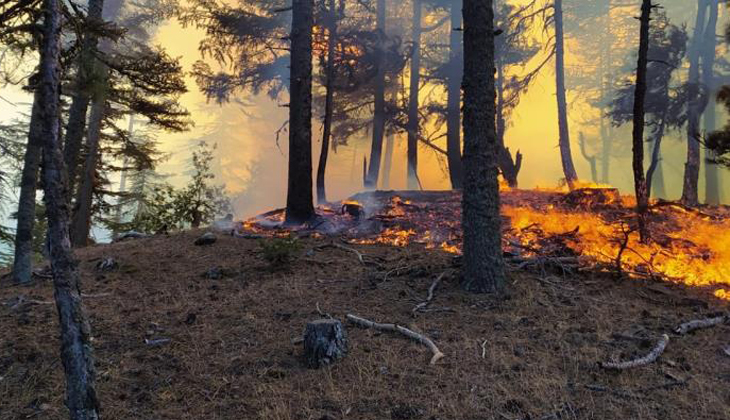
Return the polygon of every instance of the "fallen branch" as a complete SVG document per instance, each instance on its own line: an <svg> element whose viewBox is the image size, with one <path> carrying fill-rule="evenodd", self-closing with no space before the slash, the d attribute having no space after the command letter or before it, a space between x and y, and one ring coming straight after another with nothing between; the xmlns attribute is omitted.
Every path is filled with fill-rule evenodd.
<svg viewBox="0 0 730 420"><path fill-rule="evenodd" d="M349 252L354 253L357 257L359 262L363 265L367 265L367 262L365 260L366 255L355 249L340 244L334 243L329 243L316 247L317 250L321 250L327 248L335 248ZM374 265L380 265L376 263L372 262Z"/></svg>
<svg viewBox="0 0 730 420"><path fill-rule="evenodd" d="M647 365L657 360L660 355L664 352L669 341L669 335L664 334L656 345L649 354L640 358L624 362L604 362L600 363L600 366L605 369L620 370L624 370Z"/></svg>
<svg viewBox="0 0 730 420"><path fill-rule="evenodd" d="M414 307L412 311L414 314L426 308L430 304L434 297L434 293L436 288L441 280L445 276L446 272L443 272L435 279L431 285L428 290L428 294L426 300L418 304Z"/></svg>
<svg viewBox="0 0 730 420"><path fill-rule="evenodd" d="M694 320L686 322L677 327L675 330L676 333L683 335L696 330L701 329L709 328L726 323L730 323L730 315L724 315L716 317L698 320Z"/></svg>
<svg viewBox="0 0 730 420"><path fill-rule="evenodd" d="M730 357L730 346L728 346L724 348L723 349L724 354Z"/></svg>
<svg viewBox="0 0 730 420"><path fill-rule="evenodd" d="M377 330L398 332L428 347L432 351L433 355L430 361L430 365L435 365L444 355L430 338L399 325L393 324L382 324L367 320L351 314L347 314L346 318L350 321L358 325L368 328L372 328Z"/></svg>

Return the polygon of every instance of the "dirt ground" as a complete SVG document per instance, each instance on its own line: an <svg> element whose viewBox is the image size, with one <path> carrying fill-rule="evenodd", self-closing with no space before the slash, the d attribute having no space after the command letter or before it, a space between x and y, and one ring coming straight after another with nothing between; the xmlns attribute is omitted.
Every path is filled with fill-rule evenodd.
<svg viewBox="0 0 730 420"><path fill-rule="evenodd" d="M201 231L91 247L78 252L92 331L103 417L109 419L264 419L268 420L409 419L440 420L517 419L730 419L730 357L722 351L730 345L730 324L681 336L671 333L679 323L729 310L728 303L714 299L707 290L689 289L663 283L616 279L606 274L550 275L526 272L511 272L507 300L461 292L452 255L416 246L396 248L383 245L353 246L368 256L381 258L378 266L363 266L353 253L338 248L314 249L326 240L303 239L301 254L288 268L272 270L262 257L258 240L220 237L216 244L200 247L192 245ZM30 288L0 283L0 419L65 419L63 373L59 358L58 326L50 281L41 279ZM431 367L429 349L402 336L368 330L346 323L350 346L349 356L328 369L311 370L304 367L301 344L294 344L308 321L321 318L317 308L343 321L348 312L379 322L395 322L430 336L447 356ZM664 332L671 336L668 348L655 364L618 373L599 368L598 361L623 360L647 353ZM434 278L446 272L428 312L413 316L412 309L425 295ZM120 267L108 272L98 272L94 266L106 256L116 259ZM206 278L205 273L217 267L220 279ZM147 345L144 340L171 339L160 345ZM14 305L22 294L27 303Z"/></svg>

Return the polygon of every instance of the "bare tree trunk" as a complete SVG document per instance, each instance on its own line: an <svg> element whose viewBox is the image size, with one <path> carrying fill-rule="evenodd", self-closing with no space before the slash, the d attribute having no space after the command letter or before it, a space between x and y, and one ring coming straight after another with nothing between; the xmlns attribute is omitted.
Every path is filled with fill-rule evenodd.
<svg viewBox="0 0 730 420"><path fill-rule="evenodd" d="M710 15L709 22L705 29L702 57L702 79L709 98L713 98L715 93L716 86L715 81L714 69L716 56L718 14L719 4L718 0L709 0ZM720 204L720 198L719 175L717 165L710 163L705 160L705 203L716 205ZM704 129L707 134L716 130L716 112L715 101L710 99L704 111ZM709 159L713 158L712 152L706 149L706 158Z"/></svg>
<svg viewBox="0 0 730 420"><path fill-rule="evenodd" d="M311 125L312 105L312 30L314 22L313 13L313 0L294 0L291 37L290 100L289 160L288 171L288 185L286 215L286 224L297 224L307 222L315 216L312 193L312 158L311 143L312 129Z"/></svg>
<svg viewBox="0 0 730 420"><path fill-rule="evenodd" d="M701 113L700 82L700 64L701 48L705 25L709 0L699 0L696 22L692 40L688 53L690 65L689 74L689 94L687 132L687 139L688 145L684 176L682 196L681 200L685 205L695 206L699 204L698 193L698 187L700 164L699 122Z"/></svg>
<svg viewBox="0 0 730 420"><path fill-rule="evenodd" d="M33 230L36 219L36 198L38 173L41 157L41 150L44 139L39 136L40 130L30 130L24 158L24 164L21 176L21 181L17 215L17 225L14 245L13 282L20 284L28 284L32 278L33 240ZM34 107L31 114L30 128L40 124L38 110Z"/></svg>
<svg viewBox="0 0 730 420"><path fill-rule="evenodd" d="M129 158L125 156L123 160L121 173L120 177L119 200L117 204L117 208L115 214L115 223L120 224L122 223L123 213L123 206L122 195L126 192L127 170L126 168L128 164ZM134 116L135 115L131 114L129 120L128 130L130 138L133 136L134 128ZM115 232L115 237L117 232Z"/></svg>
<svg viewBox="0 0 730 420"><path fill-rule="evenodd" d="M386 138L386 142L385 153L383 163L383 172L381 180L382 189L387 190L391 188L390 183L391 174L392 170L392 165L393 155L395 143L395 138L393 133L389 133Z"/></svg>
<svg viewBox="0 0 730 420"><path fill-rule="evenodd" d="M637 205L637 213L640 235L642 242L648 241L649 234L647 224L648 200L648 192L643 163L644 157L645 100L647 89L647 76L649 41L650 22L652 5L650 0L643 0L641 10L640 44L639 48L634 102L633 115L633 162L634 182Z"/></svg>
<svg viewBox="0 0 730 420"><path fill-rule="evenodd" d="M98 43L98 35L93 31L87 31L84 36L77 66L77 73L68 118L64 148L64 157L69 176L69 191L74 192L78 174L79 162L79 156L86 126L87 111L91 98L89 87L93 85L95 63L96 61L94 56ZM89 0L86 28L98 28L102 21L102 13L104 6L104 0Z"/></svg>
<svg viewBox="0 0 730 420"><path fill-rule="evenodd" d="M505 284L504 262L502 257L500 204L497 157L499 146L495 130L495 99L494 14L492 0L464 0L463 16L464 20L464 77L463 81L464 97L464 157L465 180L463 192L462 213L464 267L462 277L462 287L470 292L485 293L503 292Z"/></svg>
<svg viewBox="0 0 730 420"><path fill-rule="evenodd" d="M562 166L566 182L570 189L574 189L574 185L578 178L573 161L571 150L565 81L565 69L564 29L562 0L555 0L554 7L556 54L556 91L558 111L559 137L559 144Z"/></svg>
<svg viewBox="0 0 730 420"><path fill-rule="evenodd" d="M413 0L412 40L413 44L412 48L410 81L407 130L408 134L407 151L407 187L411 190L419 189L418 174L418 146L419 126L419 99L420 77L421 48L422 18L422 0Z"/></svg>
<svg viewBox="0 0 730 420"><path fill-rule="evenodd" d="M500 57L495 57L495 63L497 76L495 85L496 87L496 134L499 146L498 163L502 175L510 188L518 188L518 176L521 169L522 161L523 157L519 150L513 158L509 149L505 145L506 121L504 115L505 111L504 96L504 66Z"/></svg>
<svg viewBox="0 0 730 420"><path fill-rule="evenodd" d="M463 171L461 137L461 85L463 73L463 40L461 27L462 17L462 0L451 0L451 18L450 39L449 62L450 62L447 83L447 158L452 189L461 189L463 185Z"/></svg>
<svg viewBox="0 0 730 420"><path fill-rule="evenodd" d="M378 35L380 40L377 53L377 74L375 82L373 129L369 168L366 175L365 184L365 188L369 189L373 189L377 188L382 157L382 149L385 130L385 69L386 67L384 50L386 37L386 0L377 0L377 12L376 23Z"/></svg>
<svg viewBox="0 0 730 420"><path fill-rule="evenodd" d="M66 377L66 403L72 420L97 420L99 407L94 386L95 372L91 351L90 329L81 300L79 285L79 275L70 245L68 233L69 214L66 196L68 187L60 141L60 108L59 103L60 83L61 29L61 16L59 0L44 0L44 38L39 69L39 84L36 89L33 108L37 118L37 124L31 127L32 135L44 140L44 160L43 175L44 198L49 227L48 232L55 298L61 330L61 355Z"/></svg>
<svg viewBox="0 0 730 420"><path fill-rule="evenodd" d="M605 15L606 19L604 29L606 36L603 43L604 50L601 56L601 68L603 73L601 77L601 101L607 99L607 92L608 88L611 84L612 70L612 53L613 41L611 11L611 0L606 1ZM612 129L611 124L606 122L605 112L601 109L600 115L601 153L601 176L600 181L605 184L610 184L610 161L612 150Z"/></svg>
<svg viewBox="0 0 730 420"><path fill-rule="evenodd" d="M587 148L585 142L585 138L583 132L579 132L579 145L581 154L585 160L589 163L591 170L591 178L592 182L597 183L598 181L597 165L597 161L596 156L592 156L587 153Z"/></svg>
<svg viewBox="0 0 730 420"><path fill-rule="evenodd" d="M76 195L70 228L70 239L73 247L87 247L91 224L93 194L96 183L96 173L99 154L99 149L106 104L106 79L107 70L103 64L97 63L97 71L100 77L96 87L96 92L91 105L86 146L87 152L84 168Z"/></svg>
<svg viewBox="0 0 730 420"><path fill-rule="evenodd" d="M646 179L647 187L647 197L652 197L652 191L656 197L665 197L666 195L661 162L661 146L666 126L666 115L662 115L659 127L657 129L652 144L652 153L650 165L647 171ZM664 113L667 113L666 107Z"/></svg>
<svg viewBox="0 0 730 420"><path fill-rule="evenodd" d="M325 182L326 178L326 168L330 145L333 112L334 80L334 58L337 35L337 21L339 18L338 13L335 9L335 0L329 0L329 7L328 30L329 34L328 39L326 73L326 82L325 113L324 118L322 146L318 165L317 178L317 200L319 204L323 204L327 202Z"/></svg>

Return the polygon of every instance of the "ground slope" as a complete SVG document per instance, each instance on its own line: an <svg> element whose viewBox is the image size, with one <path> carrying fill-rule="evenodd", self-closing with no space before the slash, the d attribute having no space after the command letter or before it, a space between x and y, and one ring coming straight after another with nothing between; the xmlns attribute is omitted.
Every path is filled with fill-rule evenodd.
<svg viewBox="0 0 730 420"><path fill-rule="evenodd" d="M460 292L452 255L416 246L397 248L381 245L353 246L369 256L381 257L379 266L362 266L354 253L336 248L312 250L327 240L305 239L300 256L288 269L272 271L262 258L258 240L221 237L214 245L199 247L192 245L200 231L93 247L79 252L86 304L91 320L103 417L110 419L470 419L730 419L730 358L721 350L730 344L728 324L682 337L670 333L678 323L729 309L726 304L700 291L664 284L610 278L607 274L551 275L523 272L511 272L507 301ZM58 329L49 281L41 279L31 288L0 283L0 419L66 419L63 404L63 373L58 357ZM447 356L435 366L428 366L429 350L405 338L347 325L351 347L349 356L331 368L315 371L303 367L300 345L293 343L309 321L320 317L316 306L342 320L347 312L381 322L397 322L431 336ZM597 361L630 358L647 352L664 332L671 335L669 346L657 364L619 373L602 370ZM413 316L412 310L438 275L447 271L428 312ZM119 269L101 273L94 266L108 256L119 262ZM222 279L204 278L204 273L218 266ZM144 341L170 338L171 342L152 347ZM26 303L16 304L22 294Z"/></svg>

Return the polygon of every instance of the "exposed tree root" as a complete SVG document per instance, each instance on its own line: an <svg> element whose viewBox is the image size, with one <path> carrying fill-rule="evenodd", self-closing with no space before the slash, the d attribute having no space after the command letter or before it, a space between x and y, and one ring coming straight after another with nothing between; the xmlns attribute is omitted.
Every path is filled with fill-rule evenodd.
<svg viewBox="0 0 730 420"><path fill-rule="evenodd" d="M647 365L657 360L660 355L664 352L669 341L669 336L664 333L660 340L650 353L643 357L628 361L622 362L604 362L600 363L600 366L605 369L620 370L624 370Z"/></svg>
<svg viewBox="0 0 730 420"><path fill-rule="evenodd" d="M349 314L345 317L350 321L356 324L367 328L371 328L383 331L391 331L400 333L428 347L432 351L433 355L430 361L430 365L435 365L444 355L430 338L399 325L393 324L382 324L367 320L351 314Z"/></svg>

